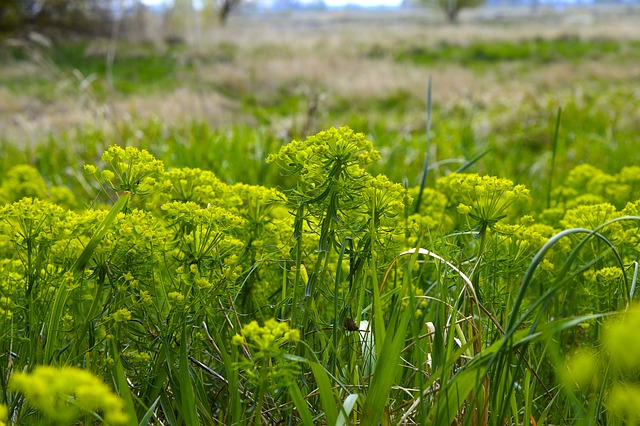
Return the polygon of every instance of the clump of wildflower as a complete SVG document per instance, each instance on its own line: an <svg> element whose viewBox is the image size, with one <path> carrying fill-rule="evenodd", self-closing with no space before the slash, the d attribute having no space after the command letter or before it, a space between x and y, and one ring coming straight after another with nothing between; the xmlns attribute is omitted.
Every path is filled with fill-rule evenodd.
<svg viewBox="0 0 640 426"><path fill-rule="evenodd" d="M231 186L221 181L213 172L194 168L174 168L164 172L164 179L169 190L165 197L167 201L173 201L192 202L197 204L202 207L209 205L213 205L230 209L234 209L242 203L241 199L235 192Z"/></svg>
<svg viewBox="0 0 640 426"><path fill-rule="evenodd" d="M8 420L8 409L6 405L2 404L0 404L0 426L5 426L8 424L6 423Z"/></svg>
<svg viewBox="0 0 640 426"><path fill-rule="evenodd" d="M594 272L591 276L591 280L594 282L610 284L611 283L619 283L623 276L623 272L621 268L617 267L604 267Z"/></svg>
<svg viewBox="0 0 640 426"><path fill-rule="evenodd" d="M235 335L232 339L232 343L237 345L244 344L265 353L278 353L281 345L287 342L296 342L300 340L300 332L296 329L291 329L287 323L278 321L274 319L268 319L263 326L259 326L257 321L253 321L242 327L240 334Z"/></svg>
<svg viewBox="0 0 640 426"><path fill-rule="evenodd" d="M182 293L174 291L175 292L171 292L167 295L169 300L178 305L182 305L184 303L185 297Z"/></svg>
<svg viewBox="0 0 640 426"><path fill-rule="evenodd" d="M366 182L372 178L364 171L364 167L380 159L380 155L362 133L357 133L347 127L329 129L309 137L304 141L293 141L281 148L278 154L271 154L267 159L267 163L276 163L288 173L298 176L299 180L297 188L292 193L290 197L303 202L310 202L322 204L329 201L333 195L344 200L366 187Z"/></svg>
<svg viewBox="0 0 640 426"><path fill-rule="evenodd" d="M0 186L0 201L4 203L14 202L26 197L43 199L47 198L47 187L45 181L34 167L27 165L19 165L12 168L6 173Z"/></svg>
<svg viewBox="0 0 640 426"><path fill-rule="evenodd" d="M180 260L196 268L192 273L197 273L197 269L203 267L213 269L219 270L220 264L224 265L221 272L224 276L228 277L238 259L233 254L241 251L244 247L243 243L233 236L240 232L245 221L236 215L223 208L212 206L201 208L193 202L171 202L163 205L161 209L165 212L167 221L175 227L180 255Z"/></svg>
<svg viewBox="0 0 640 426"><path fill-rule="evenodd" d="M285 351L283 347L286 343L297 343L300 339L300 331L296 329L291 329L288 324L274 319L268 319L262 327L255 320L243 326L240 333L233 336L231 340L232 344L245 347L252 354L250 359L244 358L235 364L236 368L242 371L253 382L261 386L267 385L268 387L275 388L286 386L288 381L293 379L300 371L298 364L285 357Z"/></svg>
<svg viewBox="0 0 640 426"><path fill-rule="evenodd" d="M636 425L640 423L640 386L636 384L632 384L618 383L612 387L607 398L607 404L609 411L613 416L618 417L624 420L623 424Z"/></svg>
<svg viewBox="0 0 640 426"><path fill-rule="evenodd" d="M564 217L559 223L565 228L584 228L592 230L596 229L601 225L610 220L620 216L620 214L612 204L608 203L601 203L603 204L581 205L566 211Z"/></svg>
<svg viewBox="0 0 640 426"><path fill-rule="evenodd" d="M123 354L124 358L132 364L138 366L142 366L149 365L152 359L151 354L148 352L143 351L131 350L132 351L127 351Z"/></svg>
<svg viewBox="0 0 640 426"><path fill-rule="evenodd" d="M115 312L112 316L113 320L117 323L126 322L130 320L131 320L131 312L126 308L122 308Z"/></svg>
<svg viewBox="0 0 640 426"><path fill-rule="evenodd" d="M637 333L640 328L640 305L636 304L618 318L608 323L603 332L602 340L611 360L613 366L623 372L636 372L640 370L640 341L637 337Z"/></svg>
<svg viewBox="0 0 640 426"><path fill-rule="evenodd" d="M13 391L22 392L28 404L40 411L44 419L54 424L73 424L80 418L101 411L106 424L117 425L126 424L128 420L123 410L124 405L121 399L112 392L105 383L87 371L73 367L38 366L30 373L14 373L11 377L9 386Z"/></svg>
<svg viewBox="0 0 640 426"><path fill-rule="evenodd" d="M559 373L560 378L565 387L585 390L589 388L597 379L598 356L595 352L589 349L582 349L570 356L565 361L564 368Z"/></svg>
<svg viewBox="0 0 640 426"><path fill-rule="evenodd" d="M132 147L123 148L113 144L102 154L102 160L108 167L100 173L94 165L84 165L84 172L93 175L100 181L105 181L113 192L127 191L142 196L146 196L165 188L164 182L161 178L165 170L164 163L156 158L147 151Z"/></svg>
<svg viewBox="0 0 640 426"><path fill-rule="evenodd" d="M529 198L529 190L523 185L514 185L511 180L490 176L482 176L475 174L462 174L454 173L437 181L437 188L442 192L448 195L450 203L457 206L457 210L461 215L466 215L476 222L481 233L488 228L493 228L497 222L506 217L510 207L515 203Z"/></svg>

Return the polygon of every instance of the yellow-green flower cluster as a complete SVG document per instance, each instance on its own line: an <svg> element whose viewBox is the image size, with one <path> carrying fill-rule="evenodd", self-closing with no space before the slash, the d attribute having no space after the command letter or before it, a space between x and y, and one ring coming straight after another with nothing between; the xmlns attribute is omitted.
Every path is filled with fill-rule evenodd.
<svg viewBox="0 0 640 426"><path fill-rule="evenodd" d="M166 195L167 201L173 200L184 202L192 202L197 204L202 207L212 204L221 207L234 207L240 204L240 200L233 192L228 185L220 180L214 173L210 171L192 168L175 168L164 172L164 179L169 183L170 191Z"/></svg>
<svg viewBox="0 0 640 426"><path fill-rule="evenodd" d="M593 230L599 227L599 226L612 219L620 216L620 214L612 204L608 203L601 203L603 204L583 205L567 210L563 218L559 223L565 228L584 228Z"/></svg>
<svg viewBox="0 0 640 426"><path fill-rule="evenodd" d="M130 310L126 308L123 308L118 310L112 315L112 319L117 323L127 322L127 321L131 320L132 315Z"/></svg>
<svg viewBox="0 0 640 426"><path fill-rule="evenodd" d="M243 326L240 333L233 336L231 340L232 344L238 346L243 346L250 354L249 358L243 357L233 365L240 371L252 382L260 386L266 385L274 390L287 386L287 383L299 374L300 370L298 363L286 358L284 345L289 342L294 343L300 341L300 332L296 329L291 329L287 323L278 321L274 319L270 319L265 322L264 326L260 326L257 321L253 321Z"/></svg>
<svg viewBox="0 0 640 426"><path fill-rule="evenodd" d="M469 216L478 223L481 233L488 227L492 228L496 223L507 216L510 207L516 202L529 199L529 190L523 185L514 185L511 180L490 176L482 176L475 174L463 174L454 173L438 180L436 184L439 190L448 195L450 204L457 205L458 213Z"/></svg>
<svg viewBox="0 0 640 426"><path fill-rule="evenodd" d="M128 420L123 410L123 401L113 393L104 382L87 371L73 367L38 366L30 373L15 373L11 376L10 387L13 391L21 392L29 404L41 412L44 419L48 422L55 424L72 424L78 419L100 411L106 423L112 425L126 424Z"/></svg>
<svg viewBox="0 0 640 426"><path fill-rule="evenodd" d="M299 177L298 187L292 192L291 198L307 201L313 200L315 205L328 200L330 194L334 193L346 196L354 195L356 187L360 190L367 187L366 183L371 177L365 172L364 167L380 159L380 155L362 133L357 133L347 127L329 129L309 137L304 141L293 141L282 147L278 153L270 155L267 159L267 163L276 163L284 170Z"/></svg>
<svg viewBox="0 0 640 426"><path fill-rule="evenodd" d="M346 166L357 164L363 167L380 159L379 151L374 150L371 142L367 140L365 134L357 133L347 127L340 128L332 128L309 137L304 141L293 141L281 149L279 153L268 157L267 162L279 162L285 169L298 170L304 175L315 171L310 168L320 165L333 165L335 160Z"/></svg>
<svg viewBox="0 0 640 426"><path fill-rule="evenodd" d="M585 348L577 351L566 359L564 369L560 370L560 378L565 387L586 390L597 383L598 377L599 358L597 353L590 349Z"/></svg>
<svg viewBox="0 0 640 426"><path fill-rule="evenodd" d="M2 404L0 404L0 426L7 426L8 418L8 409L6 405Z"/></svg>
<svg viewBox="0 0 640 426"><path fill-rule="evenodd" d="M636 384L632 384L618 383L612 387L606 400L607 406L612 417L623 419L624 423L622 424L632 425L636 425L640 424L640 385Z"/></svg>
<svg viewBox="0 0 640 426"><path fill-rule="evenodd" d="M610 175L589 164L582 164L571 170L562 184L552 192L553 198L566 207L588 204L610 203L621 209L628 202L640 198L640 166L624 167L618 174Z"/></svg>
<svg viewBox="0 0 640 426"><path fill-rule="evenodd" d="M105 181L112 191L118 192L125 191L143 196L147 196L168 187L161 178L165 170L164 164L147 151L132 147L123 148L113 144L102 154L102 160L108 167L101 172L94 165L84 165L85 173L95 176L100 182Z"/></svg>
<svg viewBox="0 0 640 426"><path fill-rule="evenodd" d="M253 321L242 327L240 334L233 335L232 343L236 345L246 345L267 353L272 352L278 352L281 345L287 342L296 342L300 340L300 332L296 329L290 329L289 325L285 322L279 322L274 319L269 319L264 324L264 326L260 327L257 321Z"/></svg>
<svg viewBox="0 0 640 426"><path fill-rule="evenodd" d="M613 366L621 371L629 373L640 371L640 339L638 339L638 330L640 330L640 305L636 304L621 316L617 319L608 323L603 333L603 342L611 360Z"/></svg>
<svg viewBox="0 0 640 426"><path fill-rule="evenodd" d="M48 186L44 179L34 167L27 165L17 165L9 170L5 175L0 186L0 204L11 203L26 197L49 201L67 208L77 208L77 202L74 195L69 188L58 186Z"/></svg>
<svg viewBox="0 0 640 426"><path fill-rule="evenodd" d="M594 282L609 284L612 283L619 283L623 276L623 271L618 267L606 267L593 271L589 271L585 272L585 277L589 279Z"/></svg>

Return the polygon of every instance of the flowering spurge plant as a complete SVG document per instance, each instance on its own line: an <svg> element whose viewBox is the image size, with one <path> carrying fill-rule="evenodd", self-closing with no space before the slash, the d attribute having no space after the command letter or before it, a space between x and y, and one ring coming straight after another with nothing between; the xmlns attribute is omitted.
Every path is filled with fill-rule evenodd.
<svg viewBox="0 0 640 426"><path fill-rule="evenodd" d="M105 165L98 178L98 169L92 165L86 165L84 169L86 173L97 177L102 189L108 194L113 193L119 194L124 191L143 197L149 196L163 188L161 177L165 170L164 164L146 151L131 147L122 148L114 144L104 152L101 158Z"/></svg>
<svg viewBox="0 0 640 426"><path fill-rule="evenodd" d="M347 308L358 311L354 304L359 297L354 286L348 283L363 279L364 267L374 252L379 253L381 264L387 263L401 246L404 233L401 224L405 209L410 200L402 186L391 182L383 176L373 177L364 169L367 165L379 160L380 156L363 134L356 133L346 127L329 129L302 141L294 141L284 146L278 154L270 156L266 161L278 164L285 173L295 176L296 186L285 191L291 207L295 212L293 236L295 243L295 277L293 285L292 315L300 313L314 321L324 320L342 324ZM336 280L330 279L330 270L339 275ZM301 297L304 302L304 309L298 309ZM341 311L341 320L336 310Z"/></svg>
<svg viewBox="0 0 640 426"><path fill-rule="evenodd" d="M59 425L73 425L81 419L92 419L101 421L108 425L124 425L131 424L124 410L124 403L105 383L87 371L72 367L65 367L59 368L48 366L38 366L30 373L16 373L11 376L10 389L23 394L28 404L41 413L46 424ZM0 417L0 421L7 419L5 418Z"/></svg>
<svg viewBox="0 0 640 426"><path fill-rule="evenodd" d="M457 204L457 211L462 215L467 215L471 220L474 227L481 236L488 228L492 228L501 220L507 218L509 210L514 203L520 202L529 199L529 190L523 185L514 185L511 180L490 176L481 176L474 174L458 174L454 173L438 180L437 186L443 193L448 194L450 203Z"/></svg>
<svg viewBox="0 0 640 426"><path fill-rule="evenodd" d="M611 348L606 315L633 305L637 284L636 265L640 252L639 204L632 167L604 178L595 168L582 167L560 183L545 208L523 187L503 178L453 173L438 180L434 188L425 188L419 213L410 204L420 188L404 188L381 175L373 177L366 168L380 157L365 136L341 127L287 145L270 158L293 185L283 189L223 182L209 171L166 167L143 149L110 147L98 165L85 167L103 195L84 200L61 197L31 169L18 169L0 185L3 204L0 208L0 422L25 424L52 421L29 397L30 380L20 389L11 386L13 376L35 375L40 365L76 366L96 377L120 397L128 424L239 424L288 422L294 424L369 424L388 423L445 424L562 423L571 418L605 418L617 425L635 418L629 410L636 381L632 368L607 369L605 364L619 358ZM565 359L573 375L582 366L599 379L583 394L567 381ZM88 422L107 421L107 405L85 404ZM80 396L68 388L61 403L79 405ZM608 352L594 363L584 354L598 354ZM617 397L629 389L627 401ZM95 207L69 211L82 205Z"/></svg>
<svg viewBox="0 0 640 426"><path fill-rule="evenodd" d="M241 348L240 360L233 363L239 374L247 378L246 382L249 387L245 391L245 395L251 395L251 406L248 413L251 419L251 423L260 424L262 415L263 399L275 395L280 391L286 390L290 383L295 380L300 373L300 366L294 361L284 356L287 354L286 345L291 347L301 339L300 330L290 328L288 324L274 319L268 319L261 327L256 320L243 326L239 334L234 335L231 340L232 344ZM267 417L273 421L276 417Z"/></svg>

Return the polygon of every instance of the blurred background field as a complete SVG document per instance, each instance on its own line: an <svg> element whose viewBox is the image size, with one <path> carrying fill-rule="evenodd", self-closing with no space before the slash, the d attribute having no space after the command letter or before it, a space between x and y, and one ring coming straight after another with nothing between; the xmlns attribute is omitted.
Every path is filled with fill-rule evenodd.
<svg viewBox="0 0 640 426"><path fill-rule="evenodd" d="M374 172L386 173L393 181L418 184L426 145L427 88L430 75L433 82L432 133L433 179L454 170L480 154L488 152L471 167L474 172L496 174L530 186L534 195L544 192L557 111L562 108L556 173L560 175L577 164L590 163L611 174L639 161L640 116L640 5L619 5L486 7L462 10L457 24L449 24L437 8L246 11L230 14L224 26L189 13L168 19L145 10L132 18L116 20L103 37L85 37L63 32L40 33L37 26L3 38L0 58L0 178L16 163L32 163L52 183L71 186L75 191L92 191L82 185L81 164L95 163L106 146L116 144L145 147L169 166L187 166L213 170L223 181L280 185L284 178L272 167L264 166L265 157L293 139L301 138L332 126L346 125L366 134L383 155Z"/></svg>

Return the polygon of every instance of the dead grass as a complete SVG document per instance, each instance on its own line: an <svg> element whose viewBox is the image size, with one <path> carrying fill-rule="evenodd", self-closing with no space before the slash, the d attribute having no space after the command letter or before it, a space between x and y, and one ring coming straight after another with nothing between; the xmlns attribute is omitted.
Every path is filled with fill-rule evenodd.
<svg viewBox="0 0 640 426"><path fill-rule="evenodd" d="M251 117L239 107L238 94L253 92L257 98L275 99L283 90L331 99L336 97L362 99L381 98L401 91L422 100L425 96L429 73L434 77L434 101L445 107L471 98L476 102L515 102L536 91L561 91L577 79L610 78L619 81L636 81L640 76L640 64L622 65L598 61L587 61L578 65L563 62L523 69L521 64L500 64L484 72L473 71L455 64L438 64L432 67L418 67L393 61L388 55L370 56L371 51L390 52L398 45L436 45L443 42L464 45L476 40L511 40L575 35L587 39L638 39L638 12L628 13L627 9L616 9L605 14L582 10L559 13L547 10L496 12L490 17L484 9L463 15L463 22L457 26L445 25L439 16L431 12L413 11L390 12L385 14L369 12L358 14L342 12L294 13L278 15L233 17L226 27L207 30L198 42L183 51L185 67L195 57L196 73L188 74L189 84L166 93L126 96L114 95L104 105L79 88L81 81L70 82L69 72L51 76L53 87L67 87L49 101L35 98L0 87L0 126L5 137L13 140L26 137L36 139L49 132L58 132L86 123L109 125L114 120L156 117L168 122L179 122L191 119L204 119L216 126L239 122L251 122ZM43 71L38 64L23 63L0 70L0 77L6 81L16 75L34 75ZM225 61L207 59L215 56L221 42L235 49L234 59ZM412 112L421 116L424 110Z"/></svg>

